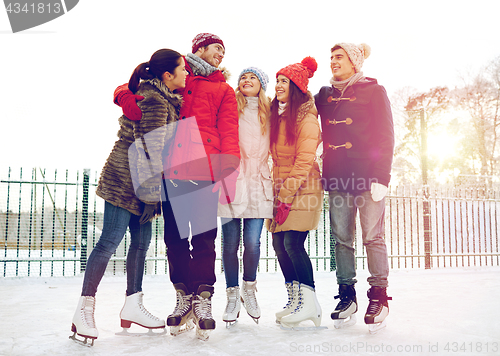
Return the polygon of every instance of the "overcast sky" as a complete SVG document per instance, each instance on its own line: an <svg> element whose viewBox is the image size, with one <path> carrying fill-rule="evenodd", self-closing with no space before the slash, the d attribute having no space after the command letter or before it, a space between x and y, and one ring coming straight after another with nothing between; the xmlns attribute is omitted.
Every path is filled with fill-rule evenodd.
<svg viewBox="0 0 500 356"><path fill-rule="evenodd" d="M112 95L116 86L128 82L131 73L138 64L148 60L153 52L161 48L172 48L184 54L190 53L192 37L201 32L213 32L225 42L226 56L222 63L233 75L229 82L234 87L239 73L244 67L257 66L264 70L272 80L266 93L273 98L275 73L284 66L299 62L307 55L315 57L320 67L308 87L314 95L323 85L329 85L331 74L329 67L330 49L337 42L368 43L373 53L365 62L363 72L385 86L390 96L400 89L409 86L424 91L436 86L460 86L459 74L476 70L500 54L500 43L498 25L500 0L452 1L290 1L232 1L96 0L81 0L75 8L63 16L33 29L13 34L5 11L0 11L0 114L2 118L0 168L2 177L8 166L81 169L85 168L100 171L115 141L121 109L112 103Z"/></svg>

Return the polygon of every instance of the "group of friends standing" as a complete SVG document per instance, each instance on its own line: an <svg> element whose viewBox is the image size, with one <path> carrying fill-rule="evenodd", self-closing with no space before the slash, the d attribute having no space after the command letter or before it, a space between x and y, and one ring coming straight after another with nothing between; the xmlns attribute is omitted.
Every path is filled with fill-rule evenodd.
<svg viewBox="0 0 500 356"><path fill-rule="evenodd" d="M262 315L256 297L261 234L264 225L272 233L273 245L285 282L288 300L284 308L276 313L276 321L283 328L299 328L302 321L311 320L317 328L321 325L322 312L316 296L312 263L304 247L308 232L317 228L324 200L323 191L328 192L331 231L334 239L339 302L331 316L338 328L354 324L358 307L355 289L356 277L354 247L356 214L359 214L370 277L369 302L364 321L374 330L381 326L388 313L388 259L384 236L385 197L389 183L394 145L392 114L385 90L375 79L363 76L361 68L371 49L366 45L340 43L331 48L331 86L325 86L313 97L307 86L317 67L315 59L309 56L276 72L275 96L271 101L265 94L270 79L260 68L250 67L241 70L235 91L226 82L225 70L219 67L225 54L224 42L215 34L201 33L193 39L192 52L184 56L170 49L160 49L135 69L129 81L115 90L114 100L123 110L117 140L101 174L96 194L106 201L102 234L88 259L81 294L72 324L73 338L77 335L93 341L99 336L94 317L96 292L109 261L129 227L131 239L126 261L127 283L125 303L120 314L121 326L127 330L134 323L149 329L163 329L168 325L173 336L196 327L198 338L207 339L214 326L211 299L214 292L217 225L218 216L222 224L222 259L226 282L227 304L222 318L228 327L236 322L243 306L256 323ZM161 214L164 220L164 237L170 277L176 292L175 310L165 321L149 313L143 304L142 280L146 255L152 235L152 220ZM240 286L238 252L241 230L243 234L243 278ZM323 141L322 172L317 161L316 151ZM272 169L267 164L271 155Z"/></svg>

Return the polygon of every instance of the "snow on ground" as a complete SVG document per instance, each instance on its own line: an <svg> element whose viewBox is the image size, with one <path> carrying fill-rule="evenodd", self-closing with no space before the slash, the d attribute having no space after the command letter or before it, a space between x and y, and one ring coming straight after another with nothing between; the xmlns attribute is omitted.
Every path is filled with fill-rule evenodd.
<svg viewBox="0 0 500 356"><path fill-rule="evenodd" d="M97 295L96 321L100 335L92 348L82 346L69 339L72 318L81 290L82 276L75 277L0 279L0 293L4 301L0 308L0 355L232 355L500 355L500 310L499 306L500 286L500 267L471 267L427 270L391 270L389 294L392 298L387 328L375 335L370 335L362 319L367 306L367 271L358 271L357 295L360 306L357 324L347 329L335 330L330 315L336 304L333 297L336 293L335 273L315 273L318 298L323 310L322 324L328 330L310 331L283 331L275 324L274 313L285 305L286 295L281 273L262 273L258 275L258 299L263 315L258 326L242 310L238 324L227 330L221 318L225 304L225 284L223 275L219 275L213 300L213 313L218 326L206 343L196 339L194 331L173 337L168 334L155 337L130 337L116 336L115 332L121 331L119 324L119 313L124 302L125 276L104 276ZM175 293L167 276L146 276L144 280L145 306L154 314L164 318L174 309ZM138 332L144 329L133 326L132 330Z"/></svg>

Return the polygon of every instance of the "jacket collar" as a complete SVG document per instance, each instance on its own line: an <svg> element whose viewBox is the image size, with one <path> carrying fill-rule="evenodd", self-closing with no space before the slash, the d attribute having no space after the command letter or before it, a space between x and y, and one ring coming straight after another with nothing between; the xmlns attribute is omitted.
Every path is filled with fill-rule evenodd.
<svg viewBox="0 0 500 356"><path fill-rule="evenodd" d="M301 105L298 110L297 121L297 122L301 122L309 112L314 113L316 110L314 99L310 91L307 92L308 98L308 100Z"/></svg>
<svg viewBox="0 0 500 356"><path fill-rule="evenodd" d="M143 80L141 84L148 84L154 87L173 105L177 107L182 105L182 97L180 94L176 94L171 91L170 90L159 78L152 78L154 79L149 79Z"/></svg>

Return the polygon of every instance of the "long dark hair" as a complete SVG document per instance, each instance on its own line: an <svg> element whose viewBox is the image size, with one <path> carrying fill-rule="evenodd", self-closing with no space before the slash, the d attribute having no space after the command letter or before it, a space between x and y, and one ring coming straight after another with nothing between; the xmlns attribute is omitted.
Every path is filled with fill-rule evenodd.
<svg viewBox="0 0 500 356"><path fill-rule="evenodd" d="M176 67L182 63L180 62L182 55L176 51L169 49L160 49L153 54L148 62L141 63L136 67L131 76L129 82L128 87L134 94L137 90L141 79L152 79L157 78L162 79L162 75L166 72L173 74Z"/></svg>
<svg viewBox="0 0 500 356"><path fill-rule="evenodd" d="M297 122L298 110L300 106L309 100L308 94L302 92L293 81L290 80L288 101L285 110L281 116L286 122L286 130L285 145L295 145L297 138ZM279 102L275 96L271 103L270 128L270 141L271 145L275 144L278 140L280 123L280 117L278 112Z"/></svg>

